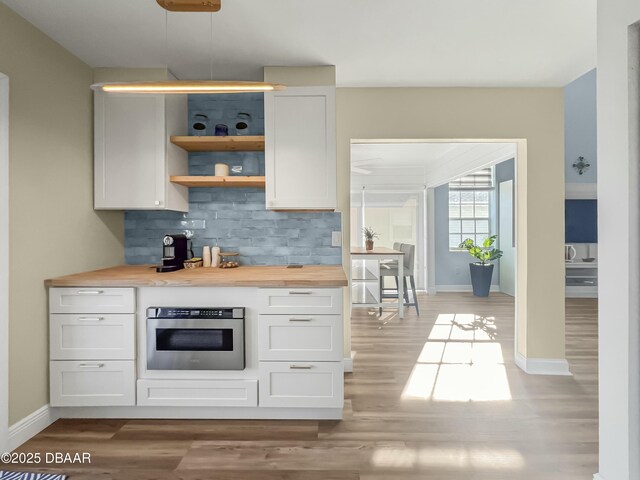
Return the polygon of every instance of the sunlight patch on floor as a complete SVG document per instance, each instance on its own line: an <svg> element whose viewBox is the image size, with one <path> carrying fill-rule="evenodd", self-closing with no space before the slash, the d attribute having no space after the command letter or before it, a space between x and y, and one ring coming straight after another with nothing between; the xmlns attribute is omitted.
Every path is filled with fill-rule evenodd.
<svg viewBox="0 0 640 480"><path fill-rule="evenodd" d="M497 330L494 317L483 317L472 314L439 314L406 384L402 394L402 399L417 399L460 402L477 401L506 401L512 399L501 346L496 340Z"/></svg>
<svg viewBox="0 0 640 480"><path fill-rule="evenodd" d="M377 447L373 453L371 461L376 468L403 468L407 469L421 467L462 468L460 469L475 468L486 470L522 470L526 464L524 458L520 452L514 449L469 448L463 447L439 448L424 448L418 449L407 447L403 448L393 447Z"/></svg>

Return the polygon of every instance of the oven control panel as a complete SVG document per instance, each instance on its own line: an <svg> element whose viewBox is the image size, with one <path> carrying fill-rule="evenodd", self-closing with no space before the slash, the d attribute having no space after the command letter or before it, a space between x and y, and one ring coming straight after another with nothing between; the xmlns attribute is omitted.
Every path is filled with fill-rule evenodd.
<svg viewBox="0 0 640 480"><path fill-rule="evenodd" d="M147 309L147 318L183 319L244 319L244 307L225 308L206 307L151 307Z"/></svg>

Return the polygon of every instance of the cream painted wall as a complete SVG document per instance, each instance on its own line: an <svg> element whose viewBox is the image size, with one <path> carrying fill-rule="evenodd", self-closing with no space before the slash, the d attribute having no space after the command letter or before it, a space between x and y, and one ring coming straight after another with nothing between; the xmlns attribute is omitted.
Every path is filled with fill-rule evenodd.
<svg viewBox="0 0 640 480"><path fill-rule="evenodd" d="M356 139L526 139L519 143L519 156L517 174L518 190L518 307L520 315L518 352L531 359L565 359L564 307L564 263L563 259L564 227L563 208L564 182L563 89L393 88L337 88L338 189L338 207L343 216L343 225L350 225L350 140ZM348 267L350 230L343 227L343 263ZM542 248L546 253L542 262L539 256ZM525 213L524 199L529 206Z"/></svg>
<svg viewBox="0 0 640 480"><path fill-rule="evenodd" d="M637 243L640 226L640 3L636 0L608 0L598 2L598 59L597 78L598 156L600 160L598 169L599 311L599 382L600 422L599 474L595 478L601 480L637 480L640 476L640 326L640 269L640 254Z"/></svg>
<svg viewBox="0 0 640 480"><path fill-rule="evenodd" d="M10 87L10 348L9 423L14 423L48 403L48 340L47 297L43 281L49 277L123 263L123 214L119 212L94 212L93 207L93 133L92 96L89 87L93 79L93 70L5 6L0 3L0 71L9 77Z"/></svg>

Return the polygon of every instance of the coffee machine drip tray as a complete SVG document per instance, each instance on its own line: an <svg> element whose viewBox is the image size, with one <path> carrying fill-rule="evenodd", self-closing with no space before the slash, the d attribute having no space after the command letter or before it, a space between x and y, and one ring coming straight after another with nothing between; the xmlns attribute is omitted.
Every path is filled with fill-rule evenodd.
<svg viewBox="0 0 640 480"><path fill-rule="evenodd" d="M160 273L177 271L182 269L183 267L182 266L174 265L159 265L157 266L156 267L156 272Z"/></svg>

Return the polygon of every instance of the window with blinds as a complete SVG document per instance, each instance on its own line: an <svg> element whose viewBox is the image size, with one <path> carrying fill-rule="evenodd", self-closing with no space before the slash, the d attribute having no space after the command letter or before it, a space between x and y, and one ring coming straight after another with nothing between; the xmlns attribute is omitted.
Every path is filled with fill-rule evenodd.
<svg viewBox="0 0 640 480"><path fill-rule="evenodd" d="M464 239L471 238L476 244L480 244L489 236L490 222L490 208L491 192L494 187L494 174L493 167L488 167L456 179L449 183L449 251L459 251L459 245Z"/></svg>

